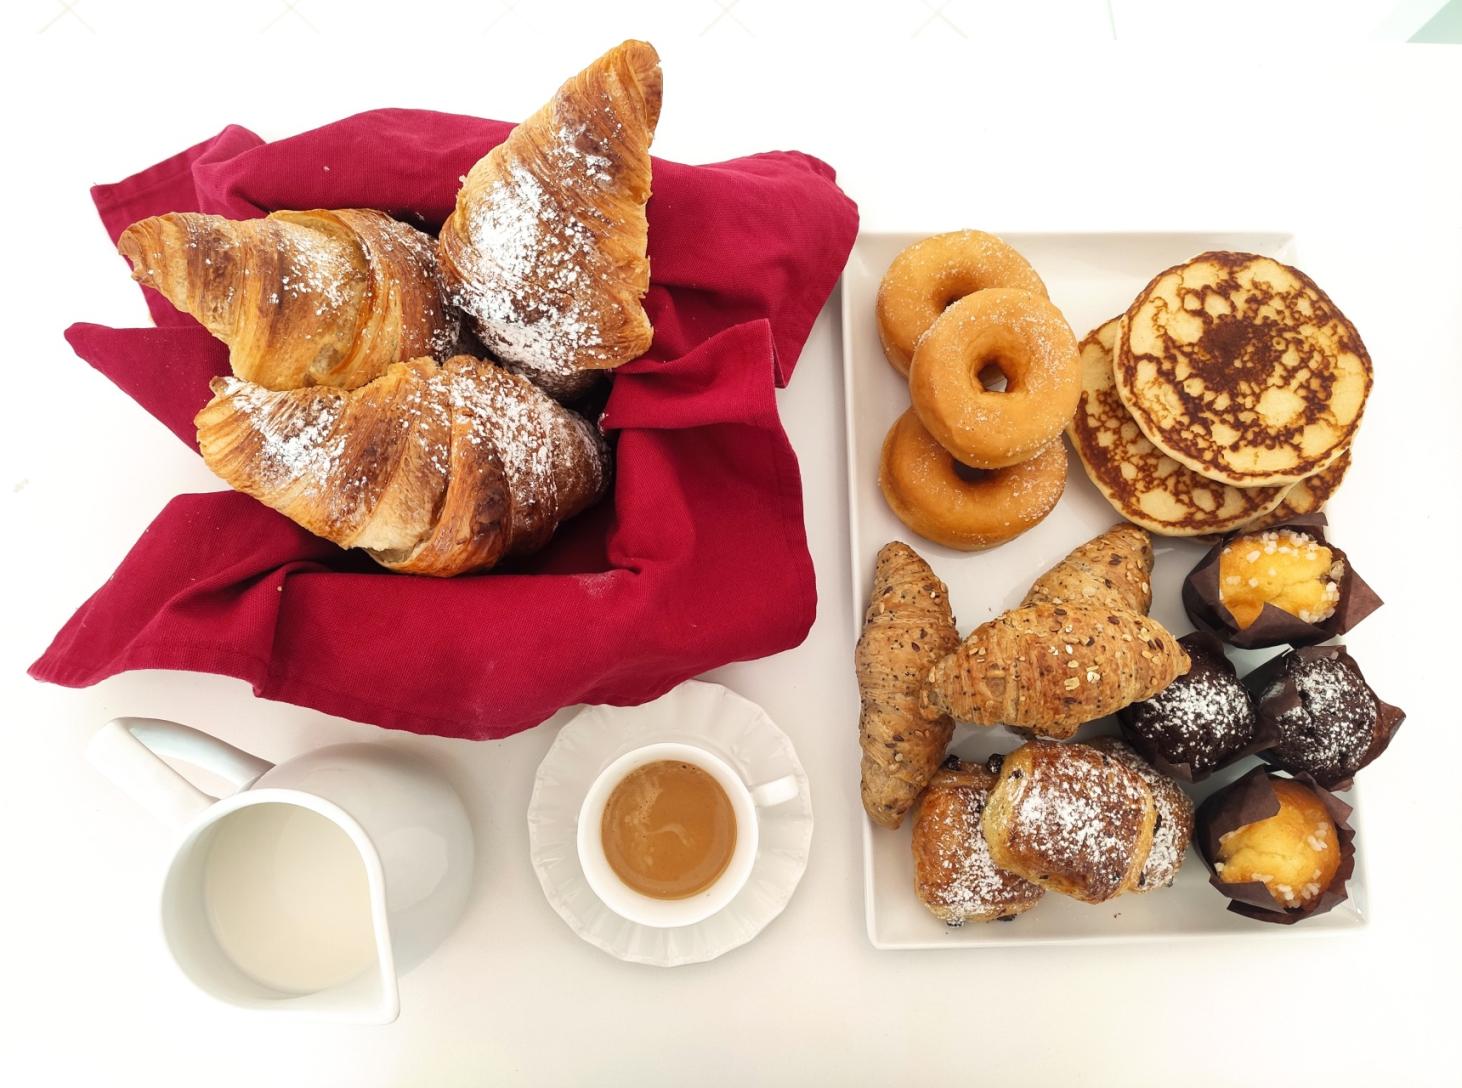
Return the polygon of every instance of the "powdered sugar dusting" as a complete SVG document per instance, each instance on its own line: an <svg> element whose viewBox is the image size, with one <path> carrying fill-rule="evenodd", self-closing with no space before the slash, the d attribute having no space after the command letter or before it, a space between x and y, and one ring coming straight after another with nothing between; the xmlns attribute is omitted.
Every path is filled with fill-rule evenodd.
<svg viewBox="0 0 1462 1088"><path fill-rule="evenodd" d="M601 491L607 466L603 447L589 423L555 403L530 383L488 363L462 358L442 368L425 359L399 365L379 380L393 385L349 393L328 387L276 392L236 378L219 380L217 392L242 421L204 424L212 433L210 465L278 509L307 515L305 526L344 545L393 552L417 547L433 529L432 501L459 463L494 465L503 473L509 550L539 545L567 513L559 503L580 504ZM377 518L377 507L404 465L413 478L409 490L394 494L388 518ZM363 419L363 428L352 428L351 410L368 392L373 398L372 416L383 405L390 417Z"/></svg>
<svg viewBox="0 0 1462 1088"><path fill-rule="evenodd" d="M464 280L457 302L476 319L478 335L496 355L519 364L560 374L578 370L580 361L608 358L602 342L595 282L603 273L599 237L612 226L600 217L592 190L613 182L606 147L581 125L559 128L545 155L549 183L520 161L513 161L482 198L474 203L466 226L470 249L464 260Z"/></svg>
<svg viewBox="0 0 1462 1088"><path fill-rule="evenodd" d="M375 257L377 250L392 256L398 251L415 266L418 275L423 281L437 286L437 301L435 307L427 303L419 314L419 320L429 331L425 351L435 360L444 361L458 350L461 342L461 314L448 297L440 273L436 239L404 222L390 220L384 229L372 236L362 234L358 237L368 259Z"/></svg>
<svg viewBox="0 0 1462 1088"><path fill-rule="evenodd" d="M476 368L449 368L443 375L454 412L461 414L469 425L464 439L475 446L486 444L496 451L515 503L514 515L534 519L557 507L557 489L551 413L557 406L530 385L498 371L487 374L476 373Z"/></svg>
<svg viewBox="0 0 1462 1088"><path fill-rule="evenodd" d="M1282 739L1271 751L1275 759L1288 770L1309 771L1324 778L1356 771L1372 744L1378 720L1378 708L1374 695L1361 677L1338 656L1307 660L1292 656L1283 677L1263 693L1266 701L1279 695L1287 682L1292 683L1300 701L1298 706L1274 718Z"/></svg>
<svg viewBox="0 0 1462 1088"><path fill-rule="evenodd" d="M258 443L256 468L261 484L272 489L298 482L305 484L312 493L325 481L338 475L340 458L345 446L345 435L334 433L346 407L346 396L321 390L308 397L294 397L233 377L225 377L219 383L219 395L230 400L234 409L244 416Z"/></svg>
<svg viewBox="0 0 1462 1088"><path fill-rule="evenodd" d="M1156 814L1152 844L1139 881L1139 886L1143 891L1170 885L1182 865L1191 836L1193 823L1193 804L1175 782L1159 772L1116 737L1102 737L1091 743L1113 757L1147 784L1153 796Z"/></svg>
<svg viewBox="0 0 1462 1088"><path fill-rule="evenodd" d="M925 795L916 826L916 836L929 838L936 848L920 858L929 860L937 871L928 873L922 866L918 875L921 896L950 927L962 925L963 921L1013 915L1043 894L1041 888L995 865L981 828L981 819L990 791L972 784L941 784L937 777Z"/></svg>
<svg viewBox="0 0 1462 1088"><path fill-rule="evenodd" d="M271 302L278 303L287 299L308 298L316 304L315 314L322 317L337 313L347 305L358 303L358 290L352 289L359 275L351 261L349 247L323 232L281 224L287 228L276 232L282 263L278 290L271 296Z"/></svg>
<svg viewBox="0 0 1462 1088"><path fill-rule="evenodd" d="M1250 742L1257 728L1252 705L1244 685L1231 673L1206 666L1192 646L1187 646L1194 667L1152 698L1128 707L1122 714L1124 725L1145 740L1169 764L1186 764L1196 776L1204 776Z"/></svg>
<svg viewBox="0 0 1462 1088"><path fill-rule="evenodd" d="M1084 746L1063 746L1062 757L1055 765L1038 766L1017 795L1011 819L1011 846L1053 874L1076 880L1088 899L1098 901L1120 892L1132 862L1148 794L1142 782L1114 760Z"/></svg>

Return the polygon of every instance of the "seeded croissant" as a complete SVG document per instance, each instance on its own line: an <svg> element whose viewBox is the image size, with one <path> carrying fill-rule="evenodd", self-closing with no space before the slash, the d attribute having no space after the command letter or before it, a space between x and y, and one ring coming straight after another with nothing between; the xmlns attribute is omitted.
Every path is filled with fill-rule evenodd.
<svg viewBox="0 0 1462 1088"><path fill-rule="evenodd" d="M207 465L230 485L291 518L307 530L347 548L362 547L376 562L394 570L442 577L490 568L506 557L542 548L561 521L583 510L604 492L608 474L607 449L594 428L583 418L557 404L530 383L490 363L460 355L439 366L429 358L394 364L379 379L351 392L325 386L277 392L234 378L213 379L214 398L196 417L200 450Z"/></svg>
<svg viewBox="0 0 1462 1088"><path fill-rule="evenodd" d="M955 651L935 665L928 676L925 713L936 718L944 714L979 725L1006 724L1058 739L1070 736L1081 724L1112 713L1134 701L1150 698L1190 668L1190 659L1174 637L1154 619L1126 609L1071 604L1042 603L1012 610L977 628Z"/></svg>
<svg viewBox="0 0 1462 1088"><path fill-rule="evenodd" d="M433 239L412 227L374 210L351 209L334 211L280 211L260 219L236 221L197 213L172 213L135 222L119 237L118 250L132 263L134 280L157 290L230 346L230 366L237 377L277 390L319 385L355 388L378 377L394 362L424 356L444 359L457 350L460 320L444 296Z"/></svg>
<svg viewBox="0 0 1462 1088"><path fill-rule="evenodd" d="M892 541L881 549L876 560L872 595L854 657L861 698L862 798L865 810L877 824L896 829L942 761L953 731L953 721L940 715L926 721L920 714L920 693L929 668L956 647L959 641L945 585L907 544Z"/></svg>
<svg viewBox="0 0 1462 1088"><path fill-rule="evenodd" d="M642 355L652 342L652 328L640 301L649 288L646 206L651 188L650 145L661 107L662 81L658 55L648 43L627 40L564 84L550 101L471 168L439 237L443 270L459 304L492 354L563 400L579 396L594 384L593 370L616 367Z"/></svg>
<svg viewBox="0 0 1462 1088"><path fill-rule="evenodd" d="M1075 549L1064 559L1037 579L1023 601L1023 605L1072 603L1121 608L1146 614L1151 606L1151 575L1153 560L1151 537L1145 530L1124 521Z"/></svg>

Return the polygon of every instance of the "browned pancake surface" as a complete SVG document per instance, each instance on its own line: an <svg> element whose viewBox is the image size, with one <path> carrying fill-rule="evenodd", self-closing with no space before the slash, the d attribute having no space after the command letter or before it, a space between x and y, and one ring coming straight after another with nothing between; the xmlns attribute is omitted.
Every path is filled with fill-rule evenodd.
<svg viewBox="0 0 1462 1088"><path fill-rule="evenodd" d="M1120 319L1112 319L1090 333L1081 343L1082 388L1078 406L1066 433L1094 485L1123 517L1153 532L1177 537L1224 532L1250 522L1280 503L1285 487L1239 488L1209 480L1164 454L1144 435L1116 391L1113 375L1112 352Z"/></svg>
<svg viewBox="0 0 1462 1088"><path fill-rule="evenodd" d="M1268 486L1293 483L1328 467L1350 444L1372 382L1371 361L1355 329L1324 292L1305 274L1265 256L1211 251L1157 275L1126 312L1114 346L1114 386L1139 427L1160 450L1201 475L1237 486Z"/></svg>
<svg viewBox="0 0 1462 1088"><path fill-rule="evenodd" d="M1340 485L1351 464L1351 451L1347 450L1327 468L1316 474L1292 485L1285 490L1279 504L1270 512L1257 518L1245 527L1252 530L1261 529L1289 521L1296 517L1320 512Z"/></svg>

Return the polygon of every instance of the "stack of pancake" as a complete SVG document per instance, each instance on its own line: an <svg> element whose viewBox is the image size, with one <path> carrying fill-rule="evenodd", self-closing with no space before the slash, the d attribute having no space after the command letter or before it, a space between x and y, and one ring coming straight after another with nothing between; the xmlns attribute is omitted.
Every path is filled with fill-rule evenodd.
<svg viewBox="0 0 1462 1088"><path fill-rule="evenodd" d="M1081 343L1082 394L1067 433L1090 478L1123 517L1151 531L1172 536L1204 535L1270 525L1319 510L1338 486L1349 465L1349 450L1372 383L1372 363L1355 328L1320 288L1303 273L1269 258L1246 253L1208 252L1156 276L1122 314L1092 331Z"/></svg>

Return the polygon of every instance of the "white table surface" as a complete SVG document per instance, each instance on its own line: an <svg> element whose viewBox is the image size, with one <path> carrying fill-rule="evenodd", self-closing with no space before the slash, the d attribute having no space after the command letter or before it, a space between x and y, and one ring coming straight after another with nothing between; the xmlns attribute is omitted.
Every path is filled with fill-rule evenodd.
<svg viewBox="0 0 1462 1088"><path fill-rule="evenodd" d="M432 47L416 42L387 67L383 46L303 34L264 48L254 30L148 44L143 34L7 41L4 297L8 333L0 492L7 547L0 668L5 770L0 775L0 1081L7 1084L444 1085L499 1083L798 1083L1015 1082L1234 1083L1261 1077L1315 1084L1334 1073L1415 1083L1452 1077L1457 952L1456 779L1462 752L1455 699L1458 407L1462 402L1462 168L1454 111L1462 100L1462 54L1431 49L1193 55L1189 48L1082 43L1031 49L951 35L912 37L913 9L876 51L852 26L792 25L775 38L701 30L704 14L616 20L607 13L539 25L506 4L512 25ZM1390 754L1365 773L1372 926L1349 936L1131 946L901 954L874 952L863 932L838 333L835 304L823 313L780 409L801 461L821 606L801 648L711 675L766 707L795 740L813 782L818 822L809 869L793 904L755 943L714 963L670 972L618 963L575 938L545 904L528 862L524 816L534 768L554 736L554 722L501 743L471 744L393 734L254 698L241 682L186 674L129 674L79 692L35 684L22 671L173 494L217 485L196 457L67 350L60 332L70 320L140 323L144 307L96 221L86 193L237 121L275 138L372 105L424 106L504 117L523 116L580 63L627 33L654 37L665 59L667 100L655 151L688 162L797 146L834 162L868 229L1283 229L1300 233L1307 267L1357 321L1376 361L1377 388L1337 518L1345 547L1390 603L1350 640L1377 689L1411 713ZM388 1028L288 1025L210 1005L169 966L152 918L166 832L93 773L80 753L93 729L116 714L157 715L195 724L273 760L347 738L421 752L462 788L479 834L481 873L468 916L434 957L401 980L402 1018ZM1165 125L1177 95L1184 122Z"/></svg>

